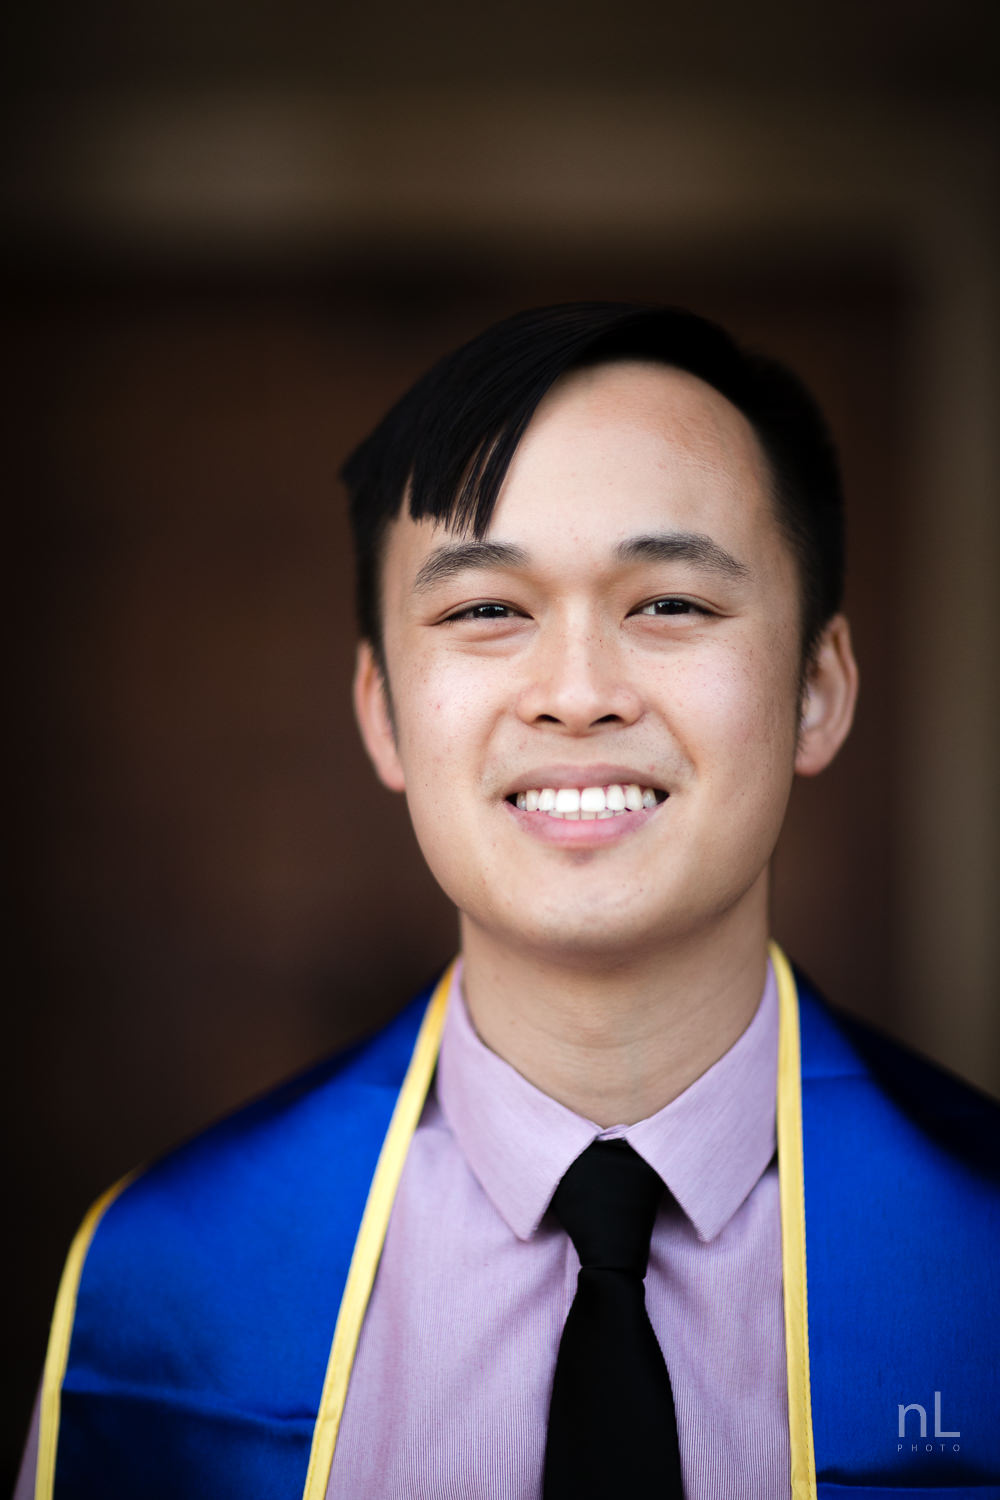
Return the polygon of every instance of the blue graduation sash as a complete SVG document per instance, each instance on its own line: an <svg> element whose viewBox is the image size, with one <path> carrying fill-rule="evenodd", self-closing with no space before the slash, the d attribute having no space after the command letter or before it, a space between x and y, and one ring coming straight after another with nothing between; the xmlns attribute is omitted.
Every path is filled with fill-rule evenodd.
<svg viewBox="0 0 1000 1500"><path fill-rule="evenodd" d="M254 1104L114 1189L93 1207L72 1247L56 1304L44 1383L36 1500L238 1500L323 1500L355 1349L400 1171L433 1074L452 971L376 1036ZM798 994L784 955L772 947L781 1003L778 1121L793 1500L837 1500L885 1495L1000 1500L1000 1422L996 1362L1000 1351L998 1113L988 1100L830 1012L800 981Z"/></svg>
<svg viewBox="0 0 1000 1500"><path fill-rule="evenodd" d="M832 1012L800 984L803 1142L811 1409L818 1499L892 1495L1000 1498L1000 1109L932 1066Z"/></svg>

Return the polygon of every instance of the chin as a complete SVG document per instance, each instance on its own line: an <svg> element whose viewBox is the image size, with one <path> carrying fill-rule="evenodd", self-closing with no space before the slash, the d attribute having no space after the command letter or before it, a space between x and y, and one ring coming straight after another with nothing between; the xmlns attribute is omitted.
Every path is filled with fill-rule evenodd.
<svg viewBox="0 0 1000 1500"><path fill-rule="evenodd" d="M766 909L766 881L749 880L723 888L662 892L658 902L626 902L620 889L577 903L553 904L535 911L531 922L508 920L504 941L542 960L572 968L618 969L678 946L719 938L762 902ZM509 910L503 915L512 920L515 914Z"/></svg>
<svg viewBox="0 0 1000 1500"><path fill-rule="evenodd" d="M632 913L630 917L624 912L620 898L616 907L613 902L602 902L598 911L581 909L540 912L530 926L520 923L517 931L508 931L506 942L547 961L571 968L583 967L620 968L644 952L661 946L672 925L661 913Z"/></svg>

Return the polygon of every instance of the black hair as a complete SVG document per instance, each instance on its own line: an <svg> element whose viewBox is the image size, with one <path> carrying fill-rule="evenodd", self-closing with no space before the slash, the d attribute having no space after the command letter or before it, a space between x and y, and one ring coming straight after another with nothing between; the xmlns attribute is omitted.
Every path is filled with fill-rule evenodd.
<svg viewBox="0 0 1000 1500"><path fill-rule="evenodd" d="M720 326L679 308L586 301L524 311L495 324L435 364L388 412L372 433L348 458L340 474L348 488L356 558L359 627L381 661L379 570L385 531L406 500L413 519L431 518L456 531L480 538L486 533L511 459L540 401L560 376L574 369L627 359L653 361L694 374L719 391L750 420L771 467L777 518L798 563L801 584L803 665L809 664L823 628L840 606L843 584L844 547L841 485L834 447L819 408L799 378L779 362L742 348Z"/></svg>

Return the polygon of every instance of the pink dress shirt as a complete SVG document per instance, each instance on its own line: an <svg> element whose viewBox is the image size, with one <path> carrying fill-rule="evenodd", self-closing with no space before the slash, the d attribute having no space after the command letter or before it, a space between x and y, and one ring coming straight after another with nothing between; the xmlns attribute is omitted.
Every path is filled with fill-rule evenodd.
<svg viewBox="0 0 1000 1500"><path fill-rule="evenodd" d="M575 1157L595 1138L624 1137L671 1189L654 1226L646 1285L647 1308L671 1374L687 1500L789 1500L790 1480L775 1122L778 1018L775 980L769 968L761 1004L746 1031L719 1061L666 1108L635 1125L602 1130L540 1092L478 1040L456 983L445 1027L436 1078L408 1154L360 1339L326 1500L540 1500L548 1400L560 1335L575 1289L579 1261L568 1238L546 1212L556 1185ZM14 1500L31 1500L37 1447L37 1414Z"/></svg>
<svg viewBox="0 0 1000 1500"><path fill-rule="evenodd" d="M770 969L761 1003L748 1029L716 1064L662 1111L634 1125L603 1130L542 1094L477 1038L456 984L447 1018L436 1080L409 1151L361 1336L326 1500L540 1500L548 1402L559 1339L575 1289L579 1261L569 1239L545 1211L557 1184L575 1157L596 1138L623 1137L663 1178L673 1195L660 1210L653 1233L645 1293L649 1315L667 1361L674 1393L686 1500L789 1500L790 1479L775 1121L778 1020L776 984Z"/></svg>

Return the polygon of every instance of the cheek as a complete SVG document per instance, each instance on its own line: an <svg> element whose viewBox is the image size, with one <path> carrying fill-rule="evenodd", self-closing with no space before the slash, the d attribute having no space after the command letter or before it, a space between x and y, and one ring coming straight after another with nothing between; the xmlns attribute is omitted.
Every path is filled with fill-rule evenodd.
<svg viewBox="0 0 1000 1500"><path fill-rule="evenodd" d="M761 650L756 652L736 651L708 662L694 662L675 689L674 698L682 736L690 741L688 751L702 774L731 778L745 787L777 771L790 777L797 738L797 679L782 654Z"/></svg>
<svg viewBox="0 0 1000 1500"><path fill-rule="evenodd" d="M408 791L412 798L435 797L447 787L467 778L481 762L483 737L491 717L487 676L472 663L458 659L425 662L411 675L408 687L397 706L399 751L406 775Z"/></svg>
<svg viewBox="0 0 1000 1500"><path fill-rule="evenodd" d="M398 706L399 752L404 769L406 798L413 830L429 870L445 894L460 908L470 902L470 892L481 886L482 828L477 819L479 789L489 743L490 715L467 670L463 672L437 664L413 678L411 688Z"/></svg>

